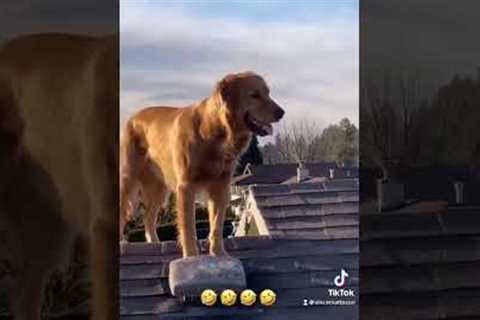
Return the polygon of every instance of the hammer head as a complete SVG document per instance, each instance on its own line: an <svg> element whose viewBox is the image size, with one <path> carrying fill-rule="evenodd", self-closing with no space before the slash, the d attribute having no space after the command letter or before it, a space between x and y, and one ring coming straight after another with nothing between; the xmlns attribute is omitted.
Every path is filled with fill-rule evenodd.
<svg viewBox="0 0 480 320"><path fill-rule="evenodd" d="M200 296L203 290L210 289L219 292L225 289L241 290L246 288L246 278L243 266L240 260L232 257L216 257L205 255L182 258L171 261L169 267L169 284L172 295L180 297L193 297Z"/></svg>

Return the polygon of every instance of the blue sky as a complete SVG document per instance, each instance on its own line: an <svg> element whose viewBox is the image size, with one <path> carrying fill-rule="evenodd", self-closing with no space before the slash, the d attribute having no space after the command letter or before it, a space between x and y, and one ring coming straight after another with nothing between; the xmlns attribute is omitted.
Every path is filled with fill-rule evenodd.
<svg viewBox="0 0 480 320"><path fill-rule="evenodd" d="M120 11L121 53L121 117L122 121L140 108L150 105L168 105L183 106L200 100L210 94L216 81L228 73L246 70L253 70L265 77L271 88L272 95L287 111L287 121L307 120L316 122L321 128L346 116L358 124L358 1L323 1L319 0L303 1L144 1L122 0Z"/></svg>
<svg viewBox="0 0 480 320"><path fill-rule="evenodd" d="M353 0L332 0L328 1L324 0L298 0L289 1L285 0L271 1L235 0L223 1L215 0L205 1L171 1L153 0L147 1L125 0L121 0L121 4L122 8L132 7L132 6L148 8L153 10L165 8L181 8L194 16L232 18L256 23L260 21L271 22L280 21L289 22L308 21L315 22L321 19L337 18L344 17L355 18L358 13L358 2Z"/></svg>
<svg viewBox="0 0 480 320"><path fill-rule="evenodd" d="M334 16L340 17L341 14L347 14L356 15L358 11L356 1L340 1L336 0L332 1L310 0L286 1L281 1L183 1L176 2L160 1L156 3L163 3L169 6L184 6L186 11L198 16L232 18L255 23L262 22L274 22L278 21L291 22L305 21L315 22L319 20ZM155 1L150 1L150 3L155 3Z"/></svg>

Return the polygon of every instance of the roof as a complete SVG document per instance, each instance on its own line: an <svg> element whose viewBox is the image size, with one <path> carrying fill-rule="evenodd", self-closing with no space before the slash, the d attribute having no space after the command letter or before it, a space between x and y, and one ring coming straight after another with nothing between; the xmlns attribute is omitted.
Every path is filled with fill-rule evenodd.
<svg viewBox="0 0 480 320"><path fill-rule="evenodd" d="M169 241L158 244L138 243L123 244L123 254L120 261L121 320L180 319L274 319L303 320L324 318L334 320L350 320L358 318L357 295L353 298L333 298L328 296L328 290L334 288L334 278L345 268L349 274L347 288L352 289L358 296L358 260L359 256L358 223L358 181L354 179L338 179L320 183L261 185L253 186L248 189L249 197L254 200L258 214L269 226L269 236L234 237L225 240L225 245L229 253L242 261L247 275L247 287L258 293L267 288L276 291L278 300L274 307L264 307L258 304L252 307L236 306L227 308L222 306L208 307L201 305L196 298L185 303L171 296L168 284L169 262L179 257L177 242ZM330 301L340 299L353 301L354 304L340 306L315 304L314 301ZM202 254L207 253L207 241L199 240Z"/></svg>
<svg viewBox="0 0 480 320"><path fill-rule="evenodd" d="M251 214L261 235L286 236L304 239L329 239L339 237L349 237L354 238L358 236L358 179L339 179L318 183L311 183L268 185L254 186L250 187L247 199L247 214Z"/></svg>
<svg viewBox="0 0 480 320"><path fill-rule="evenodd" d="M442 199L447 201L452 204L455 203L454 181L462 181L464 184L464 202L470 204L480 205L480 198L479 194L480 186L480 181L479 176L475 178L468 167L438 167L428 168L414 168L409 170L401 180L405 185L405 193L408 198L428 200L429 199Z"/></svg>
<svg viewBox="0 0 480 320"><path fill-rule="evenodd" d="M329 178L325 177L312 177L310 176L303 179L302 179L301 183L317 183L324 182ZM297 176L293 176L288 179L280 183L283 184L296 184L298 183L298 179Z"/></svg>
<svg viewBox="0 0 480 320"><path fill-rule="evenodd" d="M304 299L326 299L327 289L332 287L334 278L343 266L350 274L348 286L358 293L358 239L312 240L293 240L285 238L259 237L238 237L224 240L226 247L230 254L242 260L247 276L247 286L257 293L266 288L274 290L277 295L277 303L272 307L263 307L257 303L252 307L236 306L227 308L222 306L208 307L201 305L197 300L184 304L170 295L168 284L169 261L179 257L177 245L173 240L159 244L133 243L126 244L120 262L121 320L184 319L274 319L303 320L314 319L351 320L357 318L358 305L340 306L304 306ZM199 243L203 253L206 253L206 240Z"/></svg>
<svg viewBox="0 0 480 320"><path fill-rule="evenodd" d="M480 206L449 206L447 210L433 211L417 211L412 207L388 213L361 213L361 263L360 276L362 281L361 318L370 319L411 320L480 319L480 278L477 273L480 268Z"/></svg>
<svg viewBox="0 0 480 320"><path fill-rule="evenodd" d="M286 164L279 164L261 165L250 167L252 175L237 182L238 185L270 184L276 184L281 183L293 177L296 177L298 164L294 163L290 163ZM358 177L358 169L353 167L344 167L340 168L335 162L323 162L321 163L305 163L304 165L309 171L310 176L315 177L328 177L330 174L330 169L335 169L335 176L339 178L346 178L348 173L352 177Z"/></svg>
<svg viewBox="0 0 480 320"><path fill-rule="evenodd" d="M407 199L426 200L443 200L448 201L451 205L455 203L454 181L462 181L464 184L464 203L472 205L480 205L480 198L478 190L480 190L480 172L476 169L465 166L439 166L437 167L410 167L402 171L400 176L396 180L404 184L405 188L405 196ZM362 169L360 173L362 184L361 192L365 198L376 198L376 180L380 175L380 171L376 169Z"/></svg>

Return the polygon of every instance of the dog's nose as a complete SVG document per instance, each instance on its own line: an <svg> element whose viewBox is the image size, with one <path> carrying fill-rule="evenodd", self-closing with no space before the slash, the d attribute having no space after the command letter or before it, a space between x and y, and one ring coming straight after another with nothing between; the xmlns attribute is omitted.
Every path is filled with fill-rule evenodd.
<svg viewBox="0 0 480 320"><path fill-rule="evenodd" d="M278 121L279 120L284 116L285 112L283 109L277 106L277 108L275 110L275 117Z"/></svg>

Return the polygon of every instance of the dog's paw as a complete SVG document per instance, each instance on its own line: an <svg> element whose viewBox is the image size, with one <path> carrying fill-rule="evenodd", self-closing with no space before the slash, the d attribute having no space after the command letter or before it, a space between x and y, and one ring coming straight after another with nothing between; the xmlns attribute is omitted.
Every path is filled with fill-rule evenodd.
<svg viewBox="0 0 480 320"><path fill-rule="evenodd" d="M127 249L126 249L128 245L128 241L125 239L121 239L119 242L120 255L125 255Z"/></svg>
<svg viewBox="0 0 480 320"><path fill-rule="evenodd" d="M209 254L212 256L224 257L228 257L230 256L228 252L223 248L220 248L216 249L211 249L209 250Z"/></svg>
<svg viewBox="0 0 480 320"><path fill-rule="evenodd" d="M188 257L197 256L199 255L199 251L198 248L194 247L193 248L185 249L183 250L182 255L184 257Z"/></svg>

